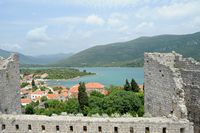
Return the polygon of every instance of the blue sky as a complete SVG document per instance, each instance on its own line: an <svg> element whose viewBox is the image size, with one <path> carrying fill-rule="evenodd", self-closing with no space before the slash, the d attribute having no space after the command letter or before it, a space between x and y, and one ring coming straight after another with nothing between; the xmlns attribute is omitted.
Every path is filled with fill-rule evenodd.
<svg viewBox="0 0 200 133"><path fill-rule="evenodd" d="M74 53L93 46L111 43L113 42L126 41L142 36L150 36L162 34L186 34L200 31L200 0L122 0L0 0L0 48L2 49L19 52L29 55L54 54L57 53Z"/></svg>

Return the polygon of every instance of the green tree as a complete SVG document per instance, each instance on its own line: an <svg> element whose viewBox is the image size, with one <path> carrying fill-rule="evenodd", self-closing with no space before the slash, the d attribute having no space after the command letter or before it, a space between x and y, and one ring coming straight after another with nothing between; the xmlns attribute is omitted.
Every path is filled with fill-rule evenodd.
<svg viewBox="0 0 200 133"><path fill-rule="evenodd" d="M124 86L124 90L129 91L131 90L131 87L129 82L127 78Z"/></svg>
<svg viewBox="0 0 200 133"><path fill-rule="evenodd" d="M22 82L20 85L21 88L23 88L27 86L28 85L30 84L26 82Z"/></svg>
<svg viewBox="0 0 200 133"><path fill-rule="evenodd" d="M85 83L84 82L80 82L79 85L78 92L79 90L78 94L78 98L79 106L82 112L84 111L84 107L86 106L86 108L89 104L88 96L86 90ZM86 115L85 113L84 115Z"/></svg>
<svg viewBox="0 0 200 133"><path fill-rule="evenodd" d="M46 96L42 96L41 98L41 102L43 102L47 101L47 97Z"/></svg>
<svg viewBox="0 0 200 133"><path fill-rule="evenodd" d="M139 87L135 80L132 78L131 83L131 90L134 92L139 92Z"/></svg>
<svg viewBox="0 0 200 133"><path fill-rule="evenodd" d="M139 97L134 93L130 91L118 90L116 91L114 91L104 98L103 109L104 113L108 114L109 115L116 113L119 113L121 115L128 113L132 114L134 117L137 114L142 105L143 106L141 102ZM142 114L141 112L140 114Z"/></svg>
<svg viewBox="0 0 200 133"><path fill-rule="evenodd" d="M36 85L34 79L33 79L31 83L32 84L32 88L36 87Z"/></svg>
<svg viewBox="0 0 200 133"><path fill-rule="evenodd" d="M66 112L70 114L75 114L79 113L79 104L77 98L70 98L69 100L65 102L65 105L64 112Z"/></svg>
<svg viewBox="0 0 200 133"><path fill-rule="evenodd" d="M27 106L26 104L25 110L25 114L34 114L34 108L32 104L28 104Z"/></svg>

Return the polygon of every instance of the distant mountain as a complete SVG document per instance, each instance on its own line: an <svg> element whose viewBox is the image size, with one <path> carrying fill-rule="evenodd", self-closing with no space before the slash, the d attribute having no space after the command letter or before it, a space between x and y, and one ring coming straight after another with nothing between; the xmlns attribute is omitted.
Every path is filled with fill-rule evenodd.
<svg viewBox="0 0 200 133"><path fill-rule="evenodd" d="M43 65L52 64L59 61L63 59L65 59L71 56L72 55L71 53L67 54L61 53L62 54L46 55L34 56L30 56L24 55L20 53L18 53L18 54L20 58L20 64L24 64ZM0 56L4 57L5 58L9 57L12 54L10 53L14 53L16 52L11 52L4 50L0 49Z"/></svg>
<svg viewBox="0 0 200 133"><path fill-rule="evenodd" d="M44 55L34 56L35 57L32 57L36 59L38 63L36 64L52 64L61 60L68 58L74 54L70 53L66 53L68 54L64 53L60 53L60 54Z"/></svg>
<svg viewBox="0 0 200 133"><path fill-rule="evenodd" d="M57 63L56 65L63 66L142 66L143 64L143 56L144 52L168 52L175 51L182 54L187 57L192 57L198 60L200 60L200 32L198 32L193 34L179 35L162 35L150 37L141 37L130 41L124 42L115 43L106 45L101 45L90 48L80 52L72 56Z"/></svg>

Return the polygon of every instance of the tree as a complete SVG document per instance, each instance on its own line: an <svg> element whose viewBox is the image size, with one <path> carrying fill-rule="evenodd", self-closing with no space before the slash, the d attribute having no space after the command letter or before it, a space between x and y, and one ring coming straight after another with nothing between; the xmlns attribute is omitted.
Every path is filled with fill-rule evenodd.
<svg viewBox="0 0 200 133"><path fill-rule="evenodd" d="M27 106L26 104L25 110L25 114L34 114L34 108L32 104L28 104Z"/></svg>
<svg viewBox="0 0 200 133"><path fill-rule="evenodd" d="M85 83L84 82L80 82L79 85L78 92L79 90L78 94L78 98L79 106L82 112L84 111L84 107L86 106L86 108L89 104L88 97L86 90Z"/></svg>
<svg viewBox="0 0 200 133"><path fill-rule="evenodd" d="M131 90L131 87L129 82L127 78L124 86L124 90L129 91Z"/></svg>
<svg viewBox="0 0 200 133"><path fill-rule="evenodd" d="M34 79L33 79L31 83L32 84L32 88L35 88L36 86Z"/></svg>
<svg viewBox="0 0 200 133"><path fill-rule="evenodd" d="M43 102L47 101L47 97L46 96L42 96L41 98L41 102Z"/></svg>
<svg viewBox="0 0 200 133"><path fill-rule="evenodd" d="M143 105L140 99L136 94L131 91L117 90L118 91L114 91L104 98L103 105L103 110L105 114L111 115L115 113L119 113L121 115L128 113L132 114L134 117L136 114L140 114L138 112L139 110ZM143 114L141 113L140 113L141 115Z"/></svg>
<svg viewBox="0 0 200 133"><path fill-rule="evenodd" d="M79 112L79 104L77 98L70 98L69 100L65 102L64 111L65 112L69 113L70 114L78 114Z"/></svg>
<svg viewBox="0 0 200 133"><path fill-rule="evenodd" d="M135 80L132 78L131 83L131 90L134 92L139 92L139 87Z"/></svg>

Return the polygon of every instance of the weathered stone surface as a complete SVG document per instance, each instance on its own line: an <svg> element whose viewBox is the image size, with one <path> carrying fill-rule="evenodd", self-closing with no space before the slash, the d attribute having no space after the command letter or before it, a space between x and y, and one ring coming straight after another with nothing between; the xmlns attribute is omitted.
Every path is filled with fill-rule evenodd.
<svg viewBox="0 0 200 133"><path fill-rule="evenodd" d="M19 80L20 76L19 69L19 62L18 57L16 54L12 54L8 59L5 59L1 58L0 61L0 112L7 114L17 114L21 113L20 94Z"/></svg>
<svg viewBox="0 0 200 133"><path fill-rule="evenodd" d="M149 112L153 117L162 116L168 116L173 117L178 119L187 118L192 122L194 122L195 133L200 133L200 63L191 58L183 58L181 55L174 52L172 53L145 53L144 69L145 73L145 112Z"/></svg>
<svg viewBox="0 0 200 133"><path fill-rule="evenodd" d="M169 133L180 133L180 129L184 129L185 133L193 133L193 127L191 123L187 120L186 119L178 120L174 121L173 119L157 117L153 118L97 118L92 117L62 116L56 116L50 117L46 116L26 115L1 115L0 120L0 124L5 126L5 129L0 129L0 132L9 133L28 133L26 132L38 133L42 132L53 133L57 132L64 133L70 132L77 133L148 133L144 131L146 130L144 129L149 128L150 133L163 133L163 129L166 128L166 132ZM73 131L70 131L70 125L73 129ZM42 126L46 128L42 131ZM133 132L130 131L131 127L133 130ZM27 127L30 127L31 125L31 130ZM84 125L86 130L85 132L84 130ZM102 131L99 130L100 127ZM18 128L16 128L17 126L18 124Z"/></svg>

